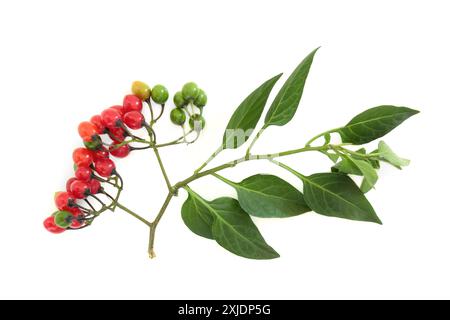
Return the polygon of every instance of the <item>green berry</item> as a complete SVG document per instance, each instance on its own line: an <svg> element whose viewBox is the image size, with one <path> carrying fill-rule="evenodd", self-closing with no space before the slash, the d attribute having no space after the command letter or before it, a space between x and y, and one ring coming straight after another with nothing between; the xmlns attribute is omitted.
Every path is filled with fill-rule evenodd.
<svg viewBox="0 0 450 320"><path fill-rule="evenodd" d="M176 125L180 125L180 126L184 124L186 120L186 116L185 112L181 109L180 108L176 108L171 111L170 116L171 121Z"/></svg>
<svg viewBox="0 0 450 320"><path fill-rule="evenodd" d="M72 222L73 218L73 214L67 211L59 211L55 214L54 219L55 223L58 227L62 228L66 228L70 226Z"/></svg>
<svg viewBox="0 0 450 320"><path fill-rule="evenodd" d="M180 91L174 94L173 101L175 105L177 108L181 108L185 106L187 103L184 99L181 91Z"/></svg>
<svg viewBox="0 0 450 320"><path fill-rule="evenodd" d="M167 89L162 85L158 84L159 85L155 85L152 89L152 100L157 103L159 104L163 104L168 100L169 94Z"/></svg>
<svg viewBox="0 0 450 320"><path fill-rule="evenodd" d="M145 83L140 81L134 81L132 85L132 93L137 96L142 100L147 100L151 95L151 90L149 86Z"/></svg>
<svg viewBox="0 0 450 320"><path fill-rule="evenodd" d="M197 96L194 101L194 105L196 105L198 107L204 107L207 103L207 96L205 92L201 89L199 89L199 92Z"/></svg>
<svg viewBox="0 0 450 320"><path fill-rule="evenodd" d="M197 85L193 82L188 82L190 83L187 83L183 86L182 91L183 98L188 101L192 101L196 99L199 93L199 89Z"/></svg>
<svg viewBox="0 0 450 320"><path fill-rule="evenodd" d="M191 129L195 129L197 131L201 131L205 126L205 119L199 114L194 114L190 117L189 121L189 125Z"/></svg>

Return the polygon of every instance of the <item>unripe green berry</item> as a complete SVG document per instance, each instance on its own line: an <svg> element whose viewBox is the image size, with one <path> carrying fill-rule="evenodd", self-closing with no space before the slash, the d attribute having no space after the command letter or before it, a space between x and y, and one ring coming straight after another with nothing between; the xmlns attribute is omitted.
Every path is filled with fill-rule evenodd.
<svg viewBox="0 0 450 320"><path fill-rule="evenodd" d="M59 211L55 214L54 218L55 224L61 228L66 228L70 226L72 222L73 217L72 213L71 213L67 211Z"/></svg>
<svg viewBox="0 0 450 320"><path fill-rule="evenodd" d="M147 100L151 95L151 90L149 86L145 83L140 81L134 81L132 85L132 93L137 96L142 100Z"/></svg>
<svg viewBox="0 0 450 320"><path fill-rule="evenodd" d="M152 89L152 95L151 93L152 99L153 101L159 104L163 104L168 100L169 94L167 89L162 85L158 84L159 85L155 85Z"/></svg>
<svg viewBox="0 0 450 320"><path fill-rule="evenodd" d="M188 101L192 101L196 99L198 95L199 91L198 85L193 82L188 82L183 86L182 91L183 98Z"/></svg>
<svg viewBox="0 0 450 320"><path fill-rule="evenodd" d="M194 101L194 105L196 105L198 107L204 107L207 103L207 96L205 92L201 89L199 89L199 92L195 100Z"/></svg>
<svg viewBox="0 0 450 320"><path fill-rule="evenodd" d="M201 131L205 126L205 119L199 114L194 114L190 117L189 121L189 125L191 129L195 129L197 131Z"/></svg>
<svg viewBox="0 0 450 320"><path fill-rule="evenodd" d="M176 108L171 111L170 116L171 121L176 125L180 125L180 126L184 124L186 120L186 116L185 111L179 108Z"/></svg>
<svg viewBox="0 0 450 320"><path fill-rule="evenodd" d="M177 108L181 108L185 106L187 103L184 99L181 91L177 92L176 92L173 98L173 101L175 105Z"/></svg>

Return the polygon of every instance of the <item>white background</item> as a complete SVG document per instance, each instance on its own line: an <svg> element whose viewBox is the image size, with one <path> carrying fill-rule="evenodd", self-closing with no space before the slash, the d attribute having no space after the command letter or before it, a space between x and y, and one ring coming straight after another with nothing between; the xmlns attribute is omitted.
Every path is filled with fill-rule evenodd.
<svg viewBox="0 0 450 320"><path fill-rule="evenodd" d="M183 298L450 298L449 252L450 220L448 205L448 124L450 101L448 90L450 72L448 34L450 23L446 1L129 1L18 1L0 2L0 98L2 113L0 256L0 298L143 298L148 299ZM162 150L171 179L177 181L189 175L218 145L229 116L242 99L264 80L282 71L288 74L316 46L322 46L316 56L297 116L286 127L271 127L256 145L255 152L271 152L298 147L314 134L341 125L366 108L382 104L405 105L423 111L384 138L397 153L413 161L403 172L383 165L377 190L367 194L385 225L361 223L329 218L310 213L287 220L255 220L267 240L282 256L273 261L253 261L233 256L211 241L192 235L180 219L180 207L186 196L183 191L171 204L159 227L156 242L157 259L149 260L146 253L148 233L145 227L120 211L106 214L89 229L55 236L44 231L41 221L53 211L53 192L64 188L65 181L71 174L71 150L80 144L76 130L77 124L106 107L120 102L133 80L140 79L152 84L163 83L174 93L185 81L194 80L208 91L209 103L205 110L208 127L196 145ZM140 152L118 162L118 167L127 182L122 202L148 217L155 214L167 191L151 152ZM275 172L300 188L298 180L263 161L223 173L235 181L257 172ZM303 154L286 161L303 173L329 170L330 163L322 156ZM223 195L233 195L233 190L211 177L191 185L208 199ZM179 133L165 116L158 137L175 138ZM243 150L225 152L215 164L240 155Z"/></svg>

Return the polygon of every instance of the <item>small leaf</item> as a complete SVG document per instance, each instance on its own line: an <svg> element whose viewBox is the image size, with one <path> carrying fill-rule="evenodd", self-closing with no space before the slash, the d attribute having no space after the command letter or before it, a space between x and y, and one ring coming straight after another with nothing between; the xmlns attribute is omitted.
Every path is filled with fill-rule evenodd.
<svg viewBox="0 0 450 320"><path fill-rule="evenodd" d="M303 181L304 185L304 193L305 201L312 210L323 215L353 220L373 222L381 224L381 222L370 204L356 184L346 175L339 173L318 173L307 177L300 175L300 177Z"/></svg>
<svg viewBox="0 0 450 320"><path fill-rule="evenodd" d="M402 158L395 154L392 150L384 141L380 141L378 146L378 150L379 156L381 159L391 164L399 169L404 166L408 166L410 164L410 160Z"/></svg>
<svg viewBox="0 0 450 320"><path fill-rule="evenodd" d="M372 166L366 159L362 160L354 158L358 156L351 156L343 155L343 160L334 166L337 171L343 173L356 175L360 175L364 176L361 186L361 191L366 193L372 189L378 180L378 176L376 170ZM364 150L358 150L358 153L363 153Z"/></svg>
<svg viewBox="0 0 450 320"><path fill-rule="evenodd" d="M212 230L213 217L208 210L198 198L192 196L191 193L188 193L188 198L184 203L181 210L183 220L186 226L194 233L198 235L209 239L213 239Z"/></svg>
<svg viewBox="0 0 450 320"><path fill-rule="evenodd" d="M265 118L265 122L264 127L266 128L271 125L282 126L289 122L294 116L300 102L307 77L316 52L320 48L318 48L313 51L300 63L287 80L276 96Z"/></svg>
<svg viewBox="0 0 450 320"><path fill-rule="evenodd" d="M280 74L268 80L250 94L237 108L230 119L223 137L223 149L232 149L237 148L247 141L260 118L268 98L273 87L282 74Z"/></svg>
<svg viewBox="0 0 450 320"><path fill-rule="evenodd" d="M362 172L361 171L353 162L346 158L344 158L344 159L332 167L334 173L335 172L340 172L342 173L355 175L362 176Z"/></svg>
<svg viewBox="0 0 450 320"><path fill-rule="evenodd" d="M311 211L304 201L302 193L290 184L278 177L273 175L268 175L258 174L247 178L238 183L233 182L218 175L215 175L220 179L236 189L240 206L249 214L253 216L267 218L278 218L295 216L306 212Z"/></svg>
<svg viewBox="0 0 450 320"><path fill-rule="evenodd" d="M244 257L254 259L271 259L279 257L278 253L268 245L249 216L239 205L238 201L234 199L226 197L216 199L212 201L207 201L188 187L187 190L192 199L195 199L198 212L208 212L208 216L212 218L211 230L212 236L222 247L235 254Z"/></svg>
<svg viewBox="0 0 450 320"><path fill-rule="evenodd" d="M320 151L321 153L325 155L334 163L335 163L339 160L340 156L338 154L330 152L324 151Z"/></svg>
<svg viewBox="0 0 450 320"><path fill-rule="evenodd" d="M408 118L418 113L419 111L404 107L399 107L388 105L384 105L369 109L356 116L345 126L337 130L337 131L341 136L343 143L364 144L384 136Z"/></svg>
<svg viewBox="0 0 450 320"><path fill-rule="evenodd" d="M323 137L324 137L324 144L322 145L326 145L330 143L331 139L331 135L330 133L326 133Z"/></svg>

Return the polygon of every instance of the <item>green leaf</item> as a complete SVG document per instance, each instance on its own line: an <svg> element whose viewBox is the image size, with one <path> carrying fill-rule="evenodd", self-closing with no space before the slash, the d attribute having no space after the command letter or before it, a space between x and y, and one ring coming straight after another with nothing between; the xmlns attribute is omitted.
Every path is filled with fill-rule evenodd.
<svg viewBox="0 0 450 320"><path fill-rule="evenodd" d="M213 217L209 211L197 197L191 195L191 193L188 193L188 198L184 203L181 210L182 218L186 226L194 233L198 235L209 239L213 239L212 231L211 229L213 221Z"/></svg>
<svg viewBox="0 0 450 320"><path fill-rule="evenodd" d="M335 172L339 172L347 174L351 174L355 175L362 176L362 172L361 171L353 162L346 158L342 158L344 159L332 167L332 171Z"/></svg>
<svg viewBox="0 0 450 320"><path fill-rule="evenodd" d="M340 156L338 154L330 152L324 151L318 151L325 155L334 163L335 163L339 160Z"/></svg>
<svg viewBox="0 0 450 320"><path fill-rule="evenodd" d="M384 105L369 109L356 116L345 126L337 130L341 137L344 143L364 144L384 136L408 118L418 113L419 111L404 107L399 107L388 105Z"/></svg>
<svg viewBox="0 0 450 320"><path fill-rule="evenodd" d="M380 141L378 147L378 153L380 158L385 161L400 169L404 166L408 166L410 164L410 160L402 158L395 154L392 150L384 141Z"/></svg>
<svg viewBox="0 0 450 320"><path fill-rule="evenodd" d="M273 87L282 74L280 74L268 80L250 94L237 108L230 119L225 131L223 138L223 149L232 149L237 148L247 141L260 118L268 98Z"/></svg>
<svg viewBox="0 0 450 320"><path fill-rule="evenodd" d="M282 126L289 122L293 117L297 109L301 99L306 80L315 54L319 48L318 48L313 51L300 63L287 80L276 96L265 118L264 129L271 125Z"/></svg>
<svg viewBox="0 0 450 320"><path fill-rule="evenodd" d="M370 204L356 184L346 175L339 173L318 173L307 177L299 174L304 184L304 193L305 201L312 210L323 215L353 220L362 221L373 222L381 224L381 222Z"/></svg>
<svg viewBox="0 0 450 320"><path fill-rule="evenodd" d="M378 176L376 171L369 162L365 158L364 160L356 159L357 156L351 156L343 155L343 160L334 166L337 171L343 173L356 175L360 175L364 176L361 186L361 191L366 193L372 189L378 180ZM364 150L358 150L358 153L363 153Z"/></svg>
<svg viewBox="0 0 450 320"><path fill-rule="evenodd" d="M279 257L278 253L271 247L267 244L248 214L240 207L238 201L234 199L226 197L216 199L212 201L208 201L204 199L199 195L189 188L187 188L189 195L194 198L198 206L199 212L207 212L212 219L211 230L212 236L216 241L220 245L227 250L237 255L248 258L255 259L271 259Z"/></svg>
<svg viewBox="0 0 450 320"><path fill-rule="evenodd" d="M265 218L278 218L295 216L306 212L311 211L304 201L302 193L290 184L278 177L273 175L268 175L258 174L247 178L238 183L228 180L221 176L215 175L220 179L236 189L240 206L249 214L253 216Z"/></svg>

